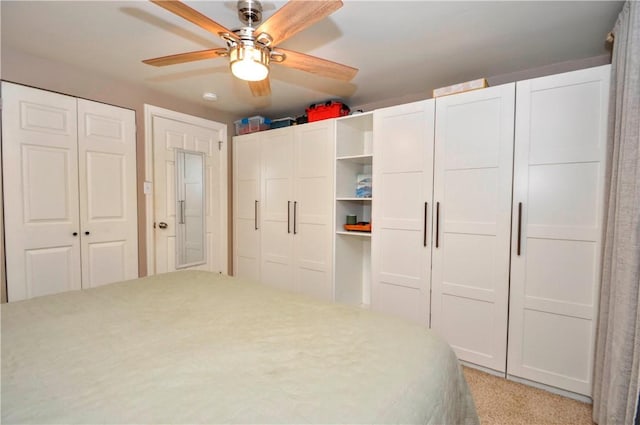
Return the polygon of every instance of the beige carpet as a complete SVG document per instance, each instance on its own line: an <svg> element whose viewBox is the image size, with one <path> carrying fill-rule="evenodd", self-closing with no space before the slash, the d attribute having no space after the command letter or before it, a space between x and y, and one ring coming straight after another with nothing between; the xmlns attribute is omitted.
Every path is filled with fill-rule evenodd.
<svg viewBox="0 0 640 425"><path fill-rule="evenodd" d="M591 405L574 400L545 391L488 374L468 367L464 367L464 373L473 395L480 420L482 425L504 424L513 425L551 424L576 425L592 425L591 415L592 411Z"/></svg>

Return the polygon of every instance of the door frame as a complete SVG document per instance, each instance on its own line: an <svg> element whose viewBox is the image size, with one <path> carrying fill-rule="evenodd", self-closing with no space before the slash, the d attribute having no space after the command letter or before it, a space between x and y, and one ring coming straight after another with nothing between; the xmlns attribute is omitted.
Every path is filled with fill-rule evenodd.
<svg viewBox="0 0 640 425"><path fill-rule="evenodd" d="M227 125L222 123L147 104L144 104L145 142L145 178L144 185L145 207L145 232L147 273L148 277L155 274L155 259L154 216L155 208L153 192L154 173L153 148L153 117L163 118L198 126L219 132L221 136L220 145L220 176L220 214L221 220L219 232L224 242L222 243L220 264L222 273L228 274L228 249L229 245L228 234L228 184Z"/></svg>

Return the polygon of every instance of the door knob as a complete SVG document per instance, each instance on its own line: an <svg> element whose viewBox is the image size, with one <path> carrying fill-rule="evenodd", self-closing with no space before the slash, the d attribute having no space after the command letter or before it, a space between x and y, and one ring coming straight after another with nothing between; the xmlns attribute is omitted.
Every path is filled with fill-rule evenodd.
<svg viewBox="0 0 640 425"><path fill-rule="evenodd" d="M168 224L164 222L160 222L158 225L158 226L160 229L164 229L168 228Z"/></svg>

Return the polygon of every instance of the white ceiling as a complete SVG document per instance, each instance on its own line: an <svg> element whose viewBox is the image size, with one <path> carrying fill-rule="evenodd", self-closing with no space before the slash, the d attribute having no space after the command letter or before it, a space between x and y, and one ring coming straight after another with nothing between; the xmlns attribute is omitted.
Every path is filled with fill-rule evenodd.
<svg viewBox="0 0 640 425"><path fill-rule="evenodd" d="M308 104L339 97L351 105L361 105L421 93L427 98L432 89L459 82L605 54L605 35L612 28L623 2L605 1L534 2L516 1L505 2L367 1L344 0L344 6L328 18L301 32L283 43L283 47L360 68L360 72L350 83L339 82L276 65L271 66L272 95L254 99L245 83L232 77L224 58L158 68L140 63L141 59L224 46L222 40L157 6L145 1L1 1L2 46L140 84L198 103L204 91L216 92L219 100L210 107L239 115L262 115L274 117L301 113ZM239 27L234 1L186 1L188 5L231 29ZM264 1L264 20L286 2L282 1Z"/></svg>

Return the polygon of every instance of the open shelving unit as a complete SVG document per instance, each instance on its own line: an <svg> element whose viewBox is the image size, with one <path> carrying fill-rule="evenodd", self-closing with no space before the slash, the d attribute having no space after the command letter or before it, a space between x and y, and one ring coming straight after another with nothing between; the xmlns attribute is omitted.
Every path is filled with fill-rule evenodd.
<svg viewBox="0 0 640 425"><path fill-rule="evenodd" d="M357 176L361 174L372 174L373 154L373 113L371 112L336 119L335 215L335 268L334 291L335 301L368 307L370 303L371 269L371 232L346 231L343 226L347 215L357 215L357 221L371 222L372 197L362 198L356 196Z"/></svg>

